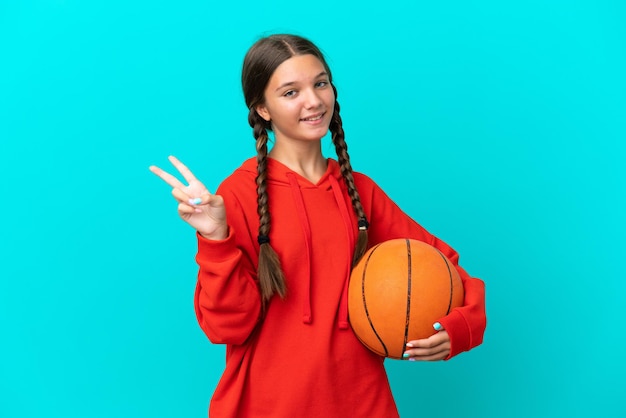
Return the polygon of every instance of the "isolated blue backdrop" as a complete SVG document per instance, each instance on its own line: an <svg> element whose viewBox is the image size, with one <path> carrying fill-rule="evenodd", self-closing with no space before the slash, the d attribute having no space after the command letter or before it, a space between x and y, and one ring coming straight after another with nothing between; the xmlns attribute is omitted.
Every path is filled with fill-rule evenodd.
<svg viewBox="0 0 626 418"><path fill-rule="evenodd" d="M626 9L623 1L512 1L270 2L154 1L0 0L0 242L0 417L202 417L224 365L224 347L211 345L197 326L192 303L196 272L194 232L178 218L167 186L147 171L150 164L166 166L169 153L182 158L211 189L255 151L238 80L244 51L262 34L291 31L312 38L326 53L334 73L354 167L374 178L410 215L461 252L461 265L487 283L488 325L484 345L449 362L425 364L390 361L387 368L402 416L481 417L625 416L623 399L625 294L623 260L626 115Z"/></svg>

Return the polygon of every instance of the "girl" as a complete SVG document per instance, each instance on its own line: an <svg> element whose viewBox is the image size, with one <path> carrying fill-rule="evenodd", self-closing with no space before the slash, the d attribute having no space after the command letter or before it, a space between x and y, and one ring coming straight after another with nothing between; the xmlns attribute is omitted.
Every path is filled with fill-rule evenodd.
<svg viewBox="0 0 626 418"><path fill-rule="evenodd" d="M293 35L273 35L255 42L244 59L242 81L249 122L256 139L257 158L245 161L212 195L176 157L169 158L188 184L154 166L150 169L172 187L180 216L197 230L199 272L194 303L199 324L212 342L227 344L225 371L213 395L208 416L221 418L252 417L292 418L297 417L398 417L382 359L361 344L349 327L346 290L351 268L370 246L394 238L413 238L434 245L454 263L464 281L465 304L434 324L437 333L428 339L409 341L404 357L410 360L446 360L481 343L485 327L484 284L458 266L458 254L403 213L369 177L352 171L331 73L321 52L310 41ZM338 160L322 157L321 139L330 129ZM276 140L268 153L268 130L273 132Z"/></svg>

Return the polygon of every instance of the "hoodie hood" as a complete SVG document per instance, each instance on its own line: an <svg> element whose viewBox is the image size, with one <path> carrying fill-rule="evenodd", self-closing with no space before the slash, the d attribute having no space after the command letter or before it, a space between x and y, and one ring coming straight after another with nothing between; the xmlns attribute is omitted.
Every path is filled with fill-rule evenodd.
<svg viewBox="0 0 626 418"><path fill-rule="evenodd" d="M339 329L348 329L348 296L347 292L351 269L351 264L358 230L357 225L347 192L347 188L343 179L338 162L333 159L327 159L327 170L315 184L290 168L274 159L268 157L267 172L268 183L273 183L290 188L291 194L296 210L296 214L305 242L306 253L304 255L306 261L302 267L308 280L306 284L302 298L302 321L307 324L313 323L314 312L312 312L311 287L313 278L311 269L312 265L313 236L303 194L306 189L318 189L331 191L344 224L343 231L335 231L339 234L343 233L347 239L347 251L350 256L346 260L346 269L347 273L344 279L343 288L337 314ZM257 160L253 158L246 161L241 168L247 171L257 172ZM270 240L273 233L270 228Z"/></svg>

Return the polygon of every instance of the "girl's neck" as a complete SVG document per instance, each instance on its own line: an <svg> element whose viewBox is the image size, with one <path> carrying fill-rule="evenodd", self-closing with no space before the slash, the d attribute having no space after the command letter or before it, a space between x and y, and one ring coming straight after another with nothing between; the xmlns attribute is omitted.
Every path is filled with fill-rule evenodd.
<svg viewBox="0 0 626 418"><path fill-rule="evenodd" d="M306 143L301 147L282 147L277 144L272 148L268 155L281 163L313 183L317 183L327 170L327 161L322 154L321 149L321 140L314 142Z"/></svg>

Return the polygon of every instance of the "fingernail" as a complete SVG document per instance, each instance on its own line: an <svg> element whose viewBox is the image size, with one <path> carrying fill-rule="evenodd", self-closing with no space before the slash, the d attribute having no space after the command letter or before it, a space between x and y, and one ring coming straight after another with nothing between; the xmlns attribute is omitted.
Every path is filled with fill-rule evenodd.
<svg viewBox="0 0 626 418"><path fill-rule="evenodd" d="M414 347L413 344L409 343L407 343L406 346L409 347Z"/></svg>
<svg viewBox="0 0 626 418"><path fill-rule="evenodd" d="M195 208L195 212L198 213L202 213L202 209L199 208Z"/></svg>
<svg viewBox="0 0 626 418"><path fill-rule="evenodd" d="M437 331L441 330L442 328L441 324L438 322L437 322L433 324L433 328Z"/></svg>
<svg viewBox="0 0 626 418"><path fill-rule="evenodd" d="M411 358L407 361L411 361L414 362L417 360L415 358Z"/></svg>
<svg viewBox="0 0 626 418"><path fill-rule="evenodd" d="M403 358L407 358L411 355L408 353L404 353L403 356Z"/></svg>
<svg viewBox="0 0 626 418"><path fill-rule="evenodd" d="M191 198L193 199L189 199L189 203L193 205L197 205L203 202L201 198Z"/></svg>

